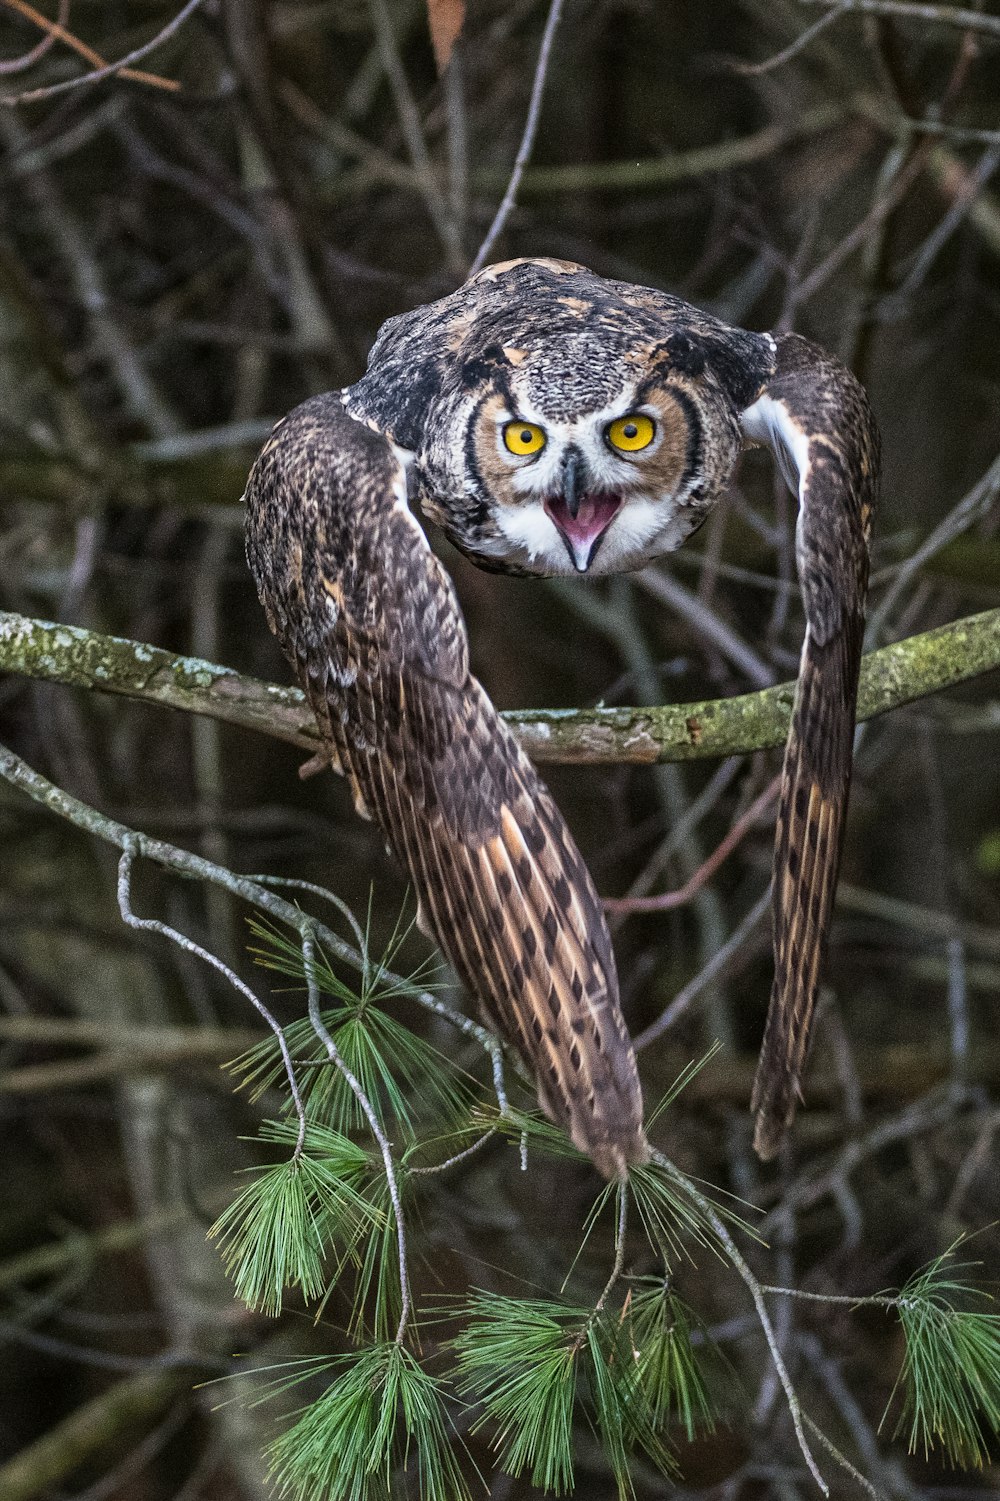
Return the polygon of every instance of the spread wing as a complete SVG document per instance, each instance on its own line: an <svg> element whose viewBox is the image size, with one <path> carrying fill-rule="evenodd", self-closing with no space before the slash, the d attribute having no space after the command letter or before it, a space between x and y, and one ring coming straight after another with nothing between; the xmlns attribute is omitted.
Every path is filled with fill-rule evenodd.
<svg viewBox="0 0 1000 1501"><path fill-rule="evenodd" d="M756 1117L755 1148L764 1159L773 1156L794 1116L807 1049L837 879L850 782L857 687L863 638L870 519L879 487L879 438L865 393L853 376L829 355L794 334L777 339L777 367L763 394L741 415L745 436L771 446L800 505L795 547L807 622L790 733L786 749L776 831L773 905L775 977L752 1102Z"/></svg>
<svg viewBox="0 0 1000 1501"><path fill-rule="evenodd" d="M647 1155L635 1058L620 1010L615 964L603 912L588 872L554 803L469 669L466 629L450 582L407 506L404 469L386 439L348 416L335 395L313 398L281 422L253 468L246 495L248 556L268 617L309 698L332 757L351 785L358 810L378 823L418 891L422 923L440 945L499 1033L514 1045L535 1074L542 1105L608 1177Z"/></svg>

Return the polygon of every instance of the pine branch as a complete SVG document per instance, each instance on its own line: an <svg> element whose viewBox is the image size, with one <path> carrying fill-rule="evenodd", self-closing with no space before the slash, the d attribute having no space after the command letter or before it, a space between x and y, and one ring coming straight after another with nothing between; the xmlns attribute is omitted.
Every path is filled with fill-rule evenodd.
<svg viewBox="0 0 1000 1501"><path fill-rule="evenodd" d="M197 658L178 656L149 645L0 611L0 670L36 679L117 694L210 717L276 737L315 753L319 734L299 690L279 687ZM640 708L516 711L503 716L535 762L650 764L746 754L783 744L788 730L795 684L785 683L751 694L687 704ZM1000 609L991 609L868 653L862 665L857 718L866 720L1000 668Z"/></svg>
<svg viewBox="0 0 1000 1501"><path fill-rule="evenodd" d="M364 975L368 972L368 957L344 941L326 924L284 899L255 877L241 875L189 851L131 829L72 796L39 774L17 755L0 744L0 777L70 824L129 855L150 860L183 878L202 881L232 893L299 935L312 934L340 962ZM503 1110L506 1098L503 1087L502 1048L485 1028L428 991L409 986L404 978L384 969L380 974L379 982L405 991L419 1006L445 1019L461 1033L475 1039L490 1057L499 1107ZM264 1015L258 1002L255 1008Z"/></svg>

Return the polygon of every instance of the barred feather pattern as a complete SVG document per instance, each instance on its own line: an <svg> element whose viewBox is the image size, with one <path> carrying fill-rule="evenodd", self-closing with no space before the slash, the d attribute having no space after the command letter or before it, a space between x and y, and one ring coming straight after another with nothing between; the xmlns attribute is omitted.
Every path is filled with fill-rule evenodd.
<svg viewBox="0 0 1000 1501"><path fill-rule="evenodd" d="M763 398L771 439L788 477L796 479L800 505L797 560L807 619L791 727L785 754L775 841L773 908L775 976L752 1102L756 1116L755 1149L765 1159L773 1157L794 1117L809 1043L839 868L851 775L857 689L863 641L870 521L878 495L879 437L864 390L844 367L802 337L788 335L777 341L777 366Z"/></svg>
<svg viewBox="0 0 1000 1501"><path fill-rule="evenodd" d="M615 963L603 911L586 867L557 808L469 669L466 629L451 585L408 507L404 466L386 438L346 414L339 394L310 399L280 423L255 464L247 486L247 554L269 620L309 699L334 766L348 778L359 813L375 820L418 891L421 923L442 948L494 1029L515 1047L534 1074L542 1107L610 1179L648 1156L635 1056L620 1009Z"/></svg>

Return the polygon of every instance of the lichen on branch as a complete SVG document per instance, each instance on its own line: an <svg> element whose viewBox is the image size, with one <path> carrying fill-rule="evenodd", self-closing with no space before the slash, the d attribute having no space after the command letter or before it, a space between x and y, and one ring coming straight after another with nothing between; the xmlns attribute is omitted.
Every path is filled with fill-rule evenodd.
<svg viewBox="0 0 1000 1501"><path fill-rule="evenodd" d="M299 690L271 684L197 658L175 655L154 646L0 611L0 670L40 680L107 692L207 716L278 738L314 752L319 742L312 716ZM687 704L646 707L513 711L503 716L533 761L585 764L649 764L746 754L781 744L787 735L795 684L788 682L754 693ZM858 705L858 720L865 720L1000 668L1000 608L969 616L869 653L862 666Z"/></svg>

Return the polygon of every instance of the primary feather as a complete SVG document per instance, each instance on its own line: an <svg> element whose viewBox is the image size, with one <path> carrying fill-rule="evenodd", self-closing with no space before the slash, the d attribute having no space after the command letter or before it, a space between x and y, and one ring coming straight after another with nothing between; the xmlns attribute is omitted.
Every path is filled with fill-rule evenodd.
<svg viewBox="0 0 1000 1501"><path fill-rule="evenodd" d="M535 1074L542 1105L608 1177L647 1155L636 1061L620 1009L615 965L603 912L588 872L554 803L469 669L466 632L454 591L407 506L404 469L387 441L347 415L338 395L309 400L279 424L252 470L246 495L248 555L272 627L299 675L336 764L351 782L357 806L379 824L418 891L423 921L499 1033L512 1043Z"/></svg>

